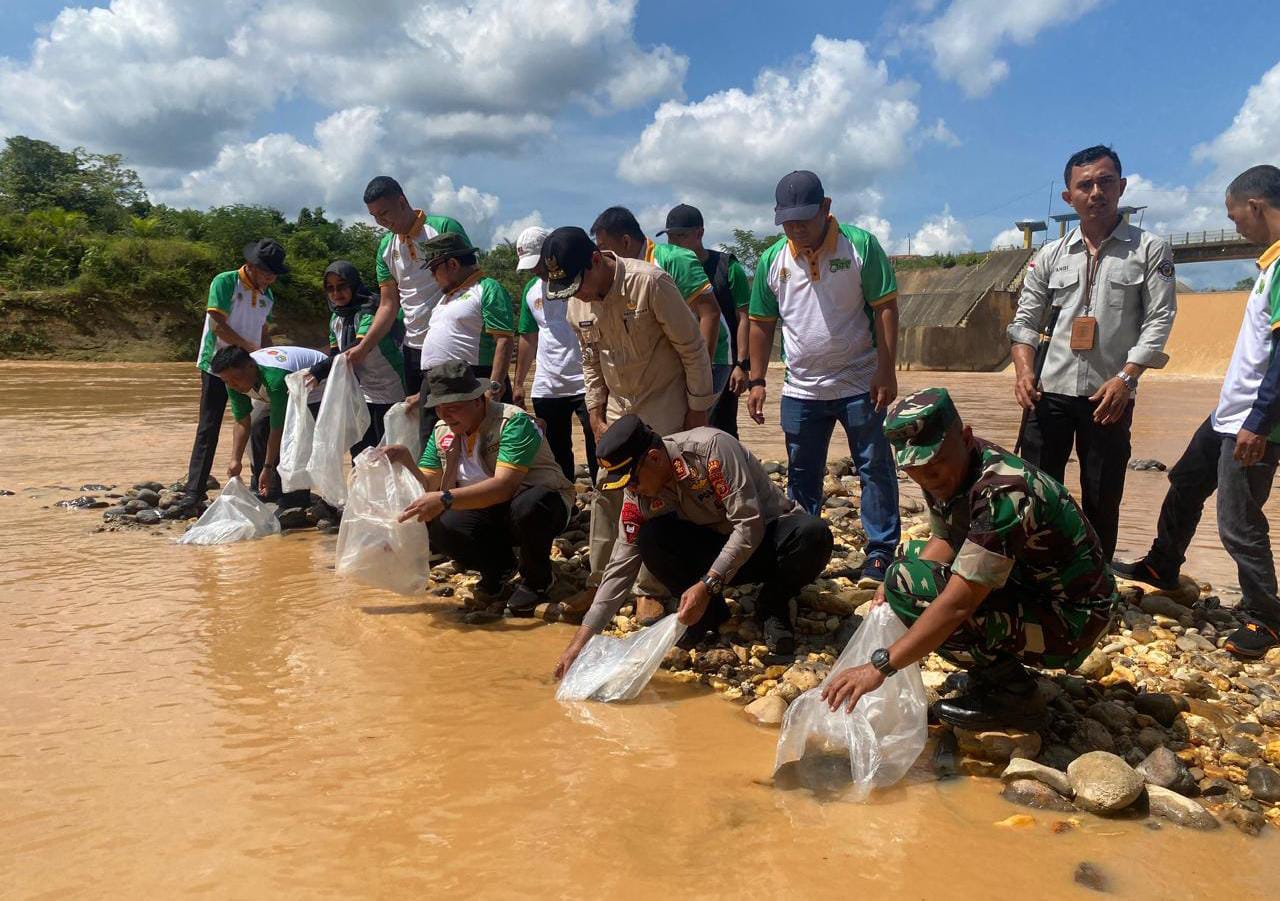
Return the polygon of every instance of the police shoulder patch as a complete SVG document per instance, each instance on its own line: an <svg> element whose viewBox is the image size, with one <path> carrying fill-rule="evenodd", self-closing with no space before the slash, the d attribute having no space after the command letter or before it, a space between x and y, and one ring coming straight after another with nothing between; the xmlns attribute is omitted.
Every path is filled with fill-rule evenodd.
<svg viewBox="0 0 1280 901"><path fill-rule="evenodd" d="M730 494L731 490L723 473L721 465L718 460L712 460L708 465L708 476L715 491L717 499L722 500Z"/></svg>
<svg viewBox="0 0 1280 901"><path fill-rule="evenodd" d="M688 478L689 474L689 468L683 459L677 458L672 460L673 471L676 479L682 481Z"/></svg>
<svg viewBox="0 0 1280 901"><path fill-rule="evenodd" d="M629 543L634 543L640 527L645 521L644 515L635 499L629 496L624 502L620 516L621 530L625 540Z"/></svg>

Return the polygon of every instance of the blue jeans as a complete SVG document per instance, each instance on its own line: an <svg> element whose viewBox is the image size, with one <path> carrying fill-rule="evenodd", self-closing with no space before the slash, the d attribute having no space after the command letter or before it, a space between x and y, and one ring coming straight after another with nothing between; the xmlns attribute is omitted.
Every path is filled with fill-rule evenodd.
<svg viewBox="0 0 1280 901"><path fill-rule="evenodd" d="M726 387L733 370L733 364L712 364L713 388L713 392L718 396L724 391Z"/></svg>
<svg viewBox="0 0 1280 901"><path fill-rule="evenodd" d="M788 451L788 495L810 513L817 515L823 506L822 489L830 440L836 423L840 422L846 434L852 458L861 483L861 521L868 540L867 556L892 559L900 538L897 478L890 447L883 433L884 413L876 411L867 393L834 400L813 400L792 398L785 395L781 398L781 423Z"/></svg>

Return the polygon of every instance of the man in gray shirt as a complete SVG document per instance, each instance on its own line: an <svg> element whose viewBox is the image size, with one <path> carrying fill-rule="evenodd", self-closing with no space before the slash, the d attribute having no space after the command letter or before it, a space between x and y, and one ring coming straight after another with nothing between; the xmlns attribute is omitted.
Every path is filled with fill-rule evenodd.
<svg viewBox="0 0 1280 901"><path fill-rule="evenodd" d="M1095 529L1108 561L1115 552L1120 506L1131 448L1130 433L1138 377L1148 368L1161 368L1169 361L1164 349L1176 311L1174 266L1169 242L1124 222L1118 206L1126 185L1118 156L1110 147L1095 146L1072 155L1065 168L1063 198L1080 216L1080 225L1062 238L1040 248L1029 265L1017 311L1008 330L1016 372L1015 398L1028 413L1021 439L1021 456L1061 483L1073 444L1079 460L1083 511ZM1036 349L1051 320L1054 324L1042 372L1035 372Z"/></svg>

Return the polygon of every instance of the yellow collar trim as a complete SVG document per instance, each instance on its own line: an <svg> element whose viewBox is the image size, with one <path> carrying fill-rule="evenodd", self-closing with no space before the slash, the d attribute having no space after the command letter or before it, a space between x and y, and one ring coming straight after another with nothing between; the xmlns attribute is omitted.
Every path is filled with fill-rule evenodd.
<svg viewBox="0 0 1280 901"><path fill-rule="evenodd" d="M398 236L400 240L406 244L408 253L411 259L416 260L416 247L413 237L422 231L425 223L425 212L420 209L415 210L415 218L408 232Z"/></svg>
<svg viewBox="0 0 1280 901"><path fill-rule="evenodd" d="M249 277L247 263L238 269L238 276L239 280L244 287L251 292L251 306L256 308L259 295L263 293L257 288Z"/></svg>
<svg viewBox="0 0 1280 901"><path fill-rule="evenodd" d="M1266 270L1280 257L1280 241L1276 241L1258 258L1257 263L1259 269Z"/></svg>

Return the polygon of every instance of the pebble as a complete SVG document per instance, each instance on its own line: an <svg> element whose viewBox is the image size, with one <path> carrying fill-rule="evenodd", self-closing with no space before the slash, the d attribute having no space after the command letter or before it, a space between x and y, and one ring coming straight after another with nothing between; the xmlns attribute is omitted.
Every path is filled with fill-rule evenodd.
<svg viewBox="0 0 1280 901"><path fill-rule="evenodd" d="M1075 671L1081 676L1087 679L1098 680L1109 674L1112 669L1112 662L1110 657L1102 653L1100 649L1094 649Z"/></svg>
<svg viewBox="0 0 1280 901"><path fill-rule="evenodd" d="M1185 702L1181 704L1169 694L1161 693L1139 693L1134 701L1134 707L1140 713L1150 716L1163 726L1168 727L1172 726L1177 719L1180 712L1185 709Z"/></svg>
<svg viewBox="0 0 1280 901"><path fill-rule="evenodd" d="M1262 814L1242 806L1237 806L1229 809L1225 814L1225 818L1245 834L1251 836L1258 836L1266 824L1266 819Z"/></svg>
<svg viewBox="0 0 1280 901"><path fill-rule="evenodd" d="M1174 752L1165 747L1157 747L1136 768L1148 785L1153 785L1182 794L1191 794L1197 787L1187 768Z"/></svg>
<svg viewBox="0 0 1280 901"><path fill-rule="evenodd" d="M1074 793L1070 781L1064 772L1021 757L1013 757L1000 778L1006 782L1017 780L1034 780L1042 783L1058 794L1070 798Z"/></svg>
<svg viewBox="0 0 1280 901"><path fill-rule="evenodd" d="M1082 755L1069 765L1067 772L1074 793L1077 806L1096 813L1113 813L1128 807L1141 796L1144 786L1143 777L1118 756L1104 751L1095 751Z"/></svg>
<svg viewBox="0 0 1280 901"><path fill-rule="evenodd" d="M757 699L748 704L743 708L743 712L758 725L767 726L777 726L781 724L788 708L788 703L776 694Z"/></svg>
<svg viewBox="0 0 1280 901"><path fill-rule="evenodd" d="M1032 760L1040 753L1042 739L1038 733L1025 733L1017 731L1001 731L993 730L978 732L958 728L954 730L961 751L994 762L1005 763L1016 757Z"/></svg>
<svg viewBox="0 0 1280 901"><path fill-rule="evenodd" d="M160 495L159 490L148 488L143 488L138 490L136 498L149 506L156 506L160 500Z"/></svg>
<svg viewBox="0 0 1280 901"><path fill-rule="evenodd" d="M1073 874L1073 882L1096 892L1106 893L1110 892L1110 881L1097 865L1087 861L1078 864Z"/></svg>
<svg viewBox="0 0 1280 901"><path fill-rule="evenodd" d="M1211 813L1198 803L1175 792L1157 785L1147 785L1147 791L1149 812L1153 816L1164 818L1184 827L1201 830L1213 830L1219 828L1219 822Z"/></svg>
<svg viewBox="0 0 1280 901"><path fill-rule="evenodd" d="M1191 625L1193 621L1190 610L1168 596L1161 594L1150 594L1143 597L1140 606L1143 611L1155 615L1167 616L1185 627Z"/></svg>
<svg viewBox="0 0 1280 901"><path fill-rule="evenodd" d="M1062 812L1074 812L1075 808L1072 804L1046 784L1035 779L1021 778L1007 781L1001 792L1001 796L1010 802L1038 809Z"/></svg>
<svg viewBox="0 0 1280 901"><path fill-rule="evenodd" d="M134 518L135 522L142 525L154 525L158 524L163 520L160 512L153 508L145 508L138 511Z"/></svg>
<svg viewBox="0 0 1280 901"><path fill-rule="evenodd" d="M1263 765L1256 765L1249 768L1247 772L1247 785L1256 800L1272 803L1280 802L1280 772L1271 766Z"/></svg>

